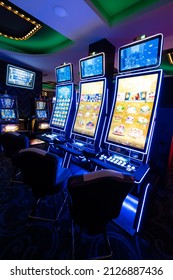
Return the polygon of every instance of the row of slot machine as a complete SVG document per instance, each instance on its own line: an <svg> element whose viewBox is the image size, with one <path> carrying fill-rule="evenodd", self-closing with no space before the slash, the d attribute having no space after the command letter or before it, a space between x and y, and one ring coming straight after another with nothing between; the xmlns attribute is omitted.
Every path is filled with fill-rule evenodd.
<svg viewBox="0 0 173 280"><path fill-rule="evenodd" d="M118 51L118 74L115 78L113 99L110 99L111 95L107 86L107 78L105 75L105 53L99 53L80 59L79 64L80 75L79 90L79 98L77 108L76 105L76 95L73 82L73 69L71 64L65 64L60 66L55 69L57 82L56 89L56 100L50 121L51 133L45 133L41 135L42 139L50 142L50 150L62 156L62 165L66 167L73 168L79 165L79 171L82 170L92 171L102 169L112 169L134 177L135 181L134 187L132 191L125 200L119 218L115 221L132 235L137 232L142 228L142 222L145 216L147 201L154 181L151 173L150 162L150 153L154 131L160 88L163 75L163 71L159 68L161 61L163 38L162 34L156 34L156 35L137 41L121 47ZM111 107L107 105L111 103Z"/></svg>
<svg viewBox="0 0 173 280"><path fill-rule="evenodd" d="M22 128L23 129L25 129L29 128L22 125L21 124L21 120L19 114L18 100L17 96L13 96L5 93L0 95L0 132L13 131L18 131ZM29 90L33 90L35 83L35 77L36 73L32 71L25 69L9 64L7 65L6 76L6 85L11 87L22 88ZM44 102L40 99L35 99L35 111L36 119L39 120L44 123L49 121L49 117L48 110L46 102Z"/></svg>
<svg viewBox="0 0 173 280"><path fill-rule="evenodd" d="M0 96L0 130L1 132L14 131L12 132L17 131L28 130L29 133L29 124L25 126L20 123L21 119L19 117L19 112L17 96L13 96L5 94L1 95ZM35 107L34 109L35 113L34 118L35 129L31 127L30 132L36 133L49 129L50 113L47 103L47 101L40 98L35 98L34 103Z"/></svg>
<svg viewBox="0 0 173 280"><path fill-rule="evenodd" d="M5 94L6 95L0 95L0 131L2 132L11 131L15 131L19 129L19 117L18 106L17 97L15 96L13 97L9 95Z"/></svg>

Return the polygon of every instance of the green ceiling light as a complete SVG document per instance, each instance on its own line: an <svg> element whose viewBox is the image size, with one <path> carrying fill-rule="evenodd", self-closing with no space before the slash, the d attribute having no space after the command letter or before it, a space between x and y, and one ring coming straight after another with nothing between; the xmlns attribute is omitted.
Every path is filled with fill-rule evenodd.
<svg viewBox="0 0 173 280"><path fill-rule="evenodd" d="M149 7L155 3L159 1L157 0L120 0L122 1L111 0L107 1L103 0L85 0L86 3L104 20L111 26L117 23L125 20L130 16L134 16L134 14L141 12L139 11L144 11L144 9Z"/></svg>
<svg viewBox="0 0 173 280"><path fill-rule="evenodd" d="M40 31L39 32L35 34L27 40L19 41L21 40L10 40L9 38L1 37L0 38L0 48L15 52L33 54L47 54L55 52L60 50L68 46L74 42L61 34L55 31L51 28L45 25L40 29Z"/></svg>
<svg viewBox="0 0 173 280"><path fill-rule="evenodd" d="M0 10L2 10L1 16L4 17L4 19L2 18L1 17L0 30L0 36L3 36L12 40L20 40L20 41L29 39L32 36L42 28L42 26L41 24L36 22L34 18L33 20L30 16L26 15L24 15L24 13L6 4L2 1L0 1ZM22 27L23 25L25 29L24 31L23 29L23 36L15 36L14 33L19 34L19 31L15 30L15 23L20 23ZM5 20L6 17L7 19L8 13L10 17L10 29L9 26L7 26L5 27L3 23L5 22L6 26L8 24Z"/></svg>
<svg viewBox="0 0 173 280"><path fill-rule="evenodd" d="M162 71L166 72L164 73L168 75L173 75L173 65L169 64L168 64L164 62L165 63L162 63L160 68L164 70Z"/></svg>
<svg viewBox="0 0 173 280"><path fill-rule="evenodd" d="M42 89L45 90L55 90L56 85L51 83L42 83Z"/></svg>

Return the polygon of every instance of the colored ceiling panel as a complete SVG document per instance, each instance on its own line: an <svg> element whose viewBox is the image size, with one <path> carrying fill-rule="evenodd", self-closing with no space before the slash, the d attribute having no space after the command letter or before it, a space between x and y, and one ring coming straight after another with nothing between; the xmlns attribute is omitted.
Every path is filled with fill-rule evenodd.
<svg viewBox="0 0 173 280"><path fill-rule="evenodd" d="M90 4L92 3L92 7L94 6L100 15L110 26L113 25L118 22L125 20L127 17L132 16L136 13L137 13L143 10L153 4L159 1L157 0L144 0L146 1L140 0L120 0L122 1L111 0L107 1L103 0L86 0L87 3L91 6Z"/></svg>
<svg viewBox="0 0 173 280"><path fill-rule="evenodd" d="M32 54L43 54L52 53L64 48L68 45L74 43L71 40L44 24L43 24L31 16L14 5L10 4L10 6L6 5L8 1L0 1L0 14L2 15L0 25L0 48L5 49L16 52ZM28 37L24 35L29 34ZM39 24L39 28L35 28L38 26ZM35 30L32 32L33 28Z"/></svg>
<svg viewBox="0 0 173 280"><path fill-rule="evenodd" d="M42 28L42 24L39 22L34 18L25 13L20 9L13 6L13 7L6 2L8 1L0 1L0 30L0 35L6 37L4 38L9 38L12 40L26 40L32 36Z"/></svg>
<svg viewBox="0 0 173 280"><path fill-rule="evenodd" d="M1 48L17 52L21 52L31 54L41 54L52 53L61 49L67 46L73 42L69 39L68 39L59 33L55 31L47 26L44 25L39 31L27 40L24 41L14 40L0 36L0 46Z"/></svg>

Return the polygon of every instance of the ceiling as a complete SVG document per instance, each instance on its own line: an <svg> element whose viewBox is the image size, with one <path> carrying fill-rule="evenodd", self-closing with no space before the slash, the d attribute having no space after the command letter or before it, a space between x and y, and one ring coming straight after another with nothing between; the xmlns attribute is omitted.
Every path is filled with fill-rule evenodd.
<svg viewBox="0 0 173 280"><path fill-rule="evenodd" d="M173 65L170 64L165 53L173 48L173 1L165 0L122 0L120 1L112 0L32 0L28 1L18 0L12 0L8 1L0 1L12 7L13 11L0 9L1 22L0 25L0 58L21 65L30 67L43 72L43 83L55 82L55 67L60 65L65 62L70 62L73 64L75 81L76 85L79 81L79 59L88 55L88 45L105 38L114 45L116 49L114 65L117 69L117 51L120 46L130 43L135 38L143 34L149 36L158 33L162 33L164 37L164 56L162 62L163 69L169 74L173 74ZM40 26L33 34L29 33L36 25ZM16 13L26 15L18 17ZM24 38L25 34L29 35L27 39Z"/></svg>

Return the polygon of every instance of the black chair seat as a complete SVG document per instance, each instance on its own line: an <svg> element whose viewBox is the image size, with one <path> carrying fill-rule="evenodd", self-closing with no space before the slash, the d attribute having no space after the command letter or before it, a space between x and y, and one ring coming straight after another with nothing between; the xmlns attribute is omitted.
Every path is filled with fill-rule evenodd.
<svg viewBox="0 0 173 280"><path fill-rule="evenodd" d="M17 132L5 132L1 134L0 135L0 143L3 152L6 157L10 158L11 162L14 167L14 173L12 177L10 179L11 184L14 182L22 182L18 180L17 179L18 171L13 160L15 154L22 149L27 148L29 147L30 143L29 139L28 137Z"/></svg>
<svg viewBox="0 0 173 280"><path fill-rule="evenodd" d="M20 150L15 156L14 160L16 164L20 170L22 175L23 183L31 187L33 196L36 200L36 202L33 206L32 213L35 208L38 200L44 199L48 196L54 196L60 192L64 197L63 203L65 203L67 196L65 192L65 188L67 180L71 173L69 169L61 167L61 161L59 157L55 154L33 147L28 148ZM36 216L29 214L30 217L38 219L45 219L42 217ZM52 220L56 221L60 213Z"/></svg>
<svg viewBox="0 0 173 280"><path fill-rule="evenodd" d="M106 229L107 224L113 219L118 217L124 200L134 185L134 181L133 177L125 175L119 172L112 170L99 170L82 175L78 175L70 177L68 181L67 187L69 195L69 207L72 219L74 225L72 229L77 225L82 229L86 229L89 234L94 234L103 233L105 237L107 244L110 244L107 238ZM75 259L75 249L73 246L73 256ZM76 234L74 230L73 235ZM109 256L112 254L108 254ZM74 239L73 242L74 245Z"/></svg>

